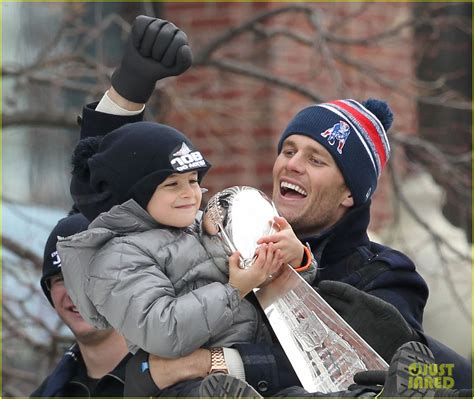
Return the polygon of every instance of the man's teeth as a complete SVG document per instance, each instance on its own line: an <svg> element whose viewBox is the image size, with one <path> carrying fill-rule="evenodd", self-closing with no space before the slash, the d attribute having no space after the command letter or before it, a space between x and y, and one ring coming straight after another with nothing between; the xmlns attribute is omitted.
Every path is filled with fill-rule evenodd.
<svg viewBox="0 0 474 399"><path fill-rule="evenodd" d="M286 182L281 182L281 188L291 189L291 190L295 191L300 194L304 196L307 196L307 192L302 188L294 184Z"/></svg>

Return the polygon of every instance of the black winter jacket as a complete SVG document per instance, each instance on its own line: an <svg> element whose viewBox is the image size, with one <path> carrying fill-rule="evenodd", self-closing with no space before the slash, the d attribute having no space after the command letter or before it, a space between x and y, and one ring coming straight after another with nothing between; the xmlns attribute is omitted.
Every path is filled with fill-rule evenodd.
<svg viewBox="0 0 474 399"><path fill-rule="evenodd" d="M125 369L126 364L131 355L127 355L113 370L100 379L93 381L87 377L86 368L84 363L78 346L75 344L67 350L53 371L43 382L29 397L122 397L124 391Z"/></svg>
<svg viewBox="0 0 474 399"><path fill-rule="evenodd" d="M413 262L404 254L391 248L370 241L367 234L367 230L370 218L370 202L356 208L351 209L337 224L321 234L312 236L300 237L301 241L309 243L319 264L318 274L313 285L317 286L320 281L325 280L341 281L382 299L394 305L401 313L410 325L418 331L422 331L423 312L428 296L428 288L424 280L416 271Z"/></svg>

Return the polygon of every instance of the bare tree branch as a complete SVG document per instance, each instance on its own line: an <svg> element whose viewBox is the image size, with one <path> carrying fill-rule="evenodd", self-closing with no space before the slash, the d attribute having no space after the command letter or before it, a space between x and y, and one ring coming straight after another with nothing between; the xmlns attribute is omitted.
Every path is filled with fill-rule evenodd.
<svg viewBox="0 0 474 399"><path fill-rule="evenodd" d="M401 189L398 174L394 172L394 169L389 163L388 168L393 183L394 191L397 197L413 218L417 223L423 227L430 235L435 243L438 245L442 244L448 248L452 252L458 256L461 260L470 262L470 257L450 244L442 235L436 232L431 228L430 224L425 221L421 217L404 195Z"/></svg>
<svg viewBox="0 0 474 399"><path fill-rule="evenodd" d="M37 269L41 271L43 262L41 258L33 252L24 246L7 237L4 235L2 235L2 246L3 246L11 251L21 258L29 260L33 265Z"/></svg>
<svg viewBox="0 0 474 399"><path fill-rule="evenodd" d="M291 90L300 94L315 102L322 102L323 100L314 92L299 84L294 83L286 79L279 77L270 75L265 71L249 65L240 64L235 62L224 59L217 60L210 60L203 64L203 65L215 67L222 70L257 79L257 80L266 82L275 86Z"/></svg>
<svg viewBox="0 0 474 399"><path fill-rule="evenodd" d="M2 124L4 128L16 126L32 126L37 128L40 127L50 127L70 129L74 128L77 129L77 115L69 114L70 115L49 113L45 114L44 112L33 112L25 110L21 112L13 112L2 115Z"/></svg>
<svg viewBox="0 0 474 399"><path fill-rule="evenodd" d="M198 64L204 64L218 49L227 44L235 38L245 32L253 29L255 25L257 25L265 20L280 14L295 12L307 14L310 14L315 11L309 6L296 5L292 5L264 12L236 27L228 30L220 36L214 39L207 45L199 50L195 55L195 62Z"/></svg>
<svg viewBox="0 0 474 399"><path fill-rule="evenodd" d="M434 105L442 106L448 108L456 109L460 110L471 111L472 109L472 102L468 101L450 100L443 99L442 97L425 96L417 97L418 101L424 103Z"/></svg>

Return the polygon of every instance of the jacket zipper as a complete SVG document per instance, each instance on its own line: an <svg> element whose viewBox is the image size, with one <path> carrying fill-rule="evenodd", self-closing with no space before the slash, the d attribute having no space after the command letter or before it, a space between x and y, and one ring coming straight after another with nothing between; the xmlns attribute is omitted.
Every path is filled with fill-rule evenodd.
<svg viewBox="0 0 474 399"><path fill-rule="evenodd" d="M91 398L91 393L88 387L82 383L77 381L70 381L69 384L76 384L83 388L87 393L87 397Z"/></svg>
<svg viewBox="0 0 474 399"><path fill-rule="evenodd" d="M117 380L123 384L125 384L125 381L123 380L119 377L113 374L106 374L106 376L109 376Z"/></svg>

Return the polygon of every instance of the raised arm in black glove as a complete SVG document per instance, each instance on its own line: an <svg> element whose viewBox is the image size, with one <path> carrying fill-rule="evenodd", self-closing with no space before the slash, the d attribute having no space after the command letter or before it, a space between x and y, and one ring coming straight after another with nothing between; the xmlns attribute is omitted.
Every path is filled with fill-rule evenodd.
<svg viewBox="0 0 474 399"><path fill-rule="evenodd" d="M405 320L399 311L392 305L376 297L347 284L341 282L331 281L321 281L318 287L318 292L341 317L385 360L389 363L396 350L403 344L410 341L420 341L421 337Z"/></svg>
<svg viewBox="0 0 474 399"><path fill-rule="evenodd" d="M187 70L192 64L192 53L185 33L168 21L141 15L136 18L133 24L131 33L121 64L114 72L112 78L112 86L119 94L128 100L137 103L146 103L150 97L158 80L171 76L176 76Z"/></svg>

